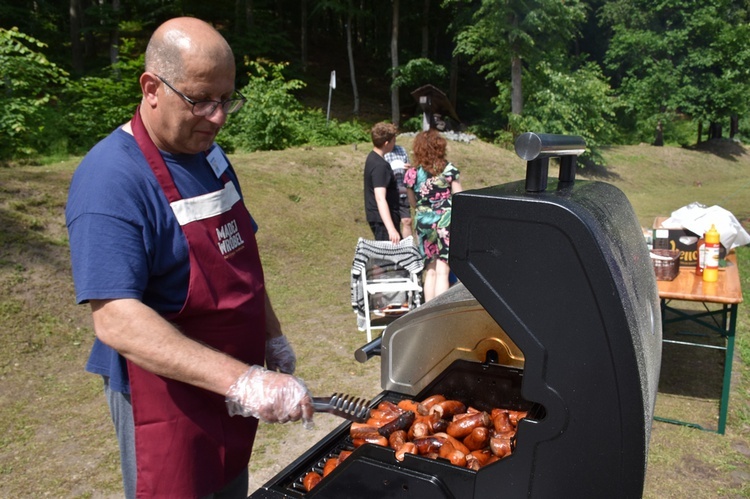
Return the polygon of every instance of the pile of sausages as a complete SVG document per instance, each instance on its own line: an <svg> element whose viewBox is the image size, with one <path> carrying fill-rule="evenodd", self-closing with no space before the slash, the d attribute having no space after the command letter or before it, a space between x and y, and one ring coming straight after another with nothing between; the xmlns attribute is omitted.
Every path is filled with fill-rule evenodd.
<svg viewBox="0 0 750 499"><path fill-rule="evenodd" d="M527 416L527 412L493 408L490 413L469 407L457 400L450 400L442 395L433 395L420 402L409 399L400 400L397 405L385 400L370 411L370 418L364 423L351 423L350 436L355 448L368 443L394 448L396 460L403 461L406 453L433 458L443 458L455 465L476 470L510 455L515 447L515 438L518 421ZM337 456L326 459L322 475L314 471L309 472L303 479L303 486L308 492L350 455L352 451L343 451Z"/></svg>

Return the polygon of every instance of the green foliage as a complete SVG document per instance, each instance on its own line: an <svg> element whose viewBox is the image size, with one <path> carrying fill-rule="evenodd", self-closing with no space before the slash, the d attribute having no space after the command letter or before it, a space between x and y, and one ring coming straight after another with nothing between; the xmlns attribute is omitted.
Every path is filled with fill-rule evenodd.
<svg viewBox="0 0 750 499"><path fill-rule="evenodd" d="M284 80L283 69L289 64L254 61L245 61L250 70L248 72L249 82L241 91L248 100L244 107L229 119L221 133L221 141L230 150L234 149L247 151L264 150L279 150L302 143L298 135L299 122L304 114L303 106L292 93L306 86L301 80Z"/></svg>
<svg viewBox="0 0 750 499"><path fill-rule="evenodd" d="M508 81L510 74L510 54L518 56L532 66L543 60L553 60L553 54L563 53L577 31L577 25L585 19L585 8L580 0L571 0L564 2L557 0L482 0L480 6L473 16L473 22L459 29L456 38L456 52L468 56L471 62L481 64L480 70L491 81ZM446 3L458 3L462 0L446 0Z"/></svg>
<svg viewBox="0 0 750 499"><path fill-rule="evenodd" d="M417 115L419 116L414 116L405 120L400 124L399 129L402 132L418 132L422 130L423 124L423 118L421 114Z"/></svg>
<svg viewBox="0 0 750 499"><path fill-rule="evenodd" d="M420 54L427 48L430 58L405 58L393 83L407 89L429 83L445 88L446 69L458 55L458 110L468 129L481 137L512 143L513 133L531 126L537 129L580 130L593 134L588 142L603 144L610 140L652 143L657 125L662 126L665 143L694 144L698 124L728 126L730 116L739 116L740 130L734 138L742 138L750 103L750 11L746 0L659 0L606 0L588 3L583 0L442 0L432 5L429 15L429 47L422 47L423 3L402 2L399 48L404 54ZM306 88L302 80L321 83L320 73L330 63L343 63L347 22L354 30L353 46L363 106L379 113L375 100L387 100L385 72L390 70L388 54L391 25L375 1L361 5L337 0L306 2L307 9L285 9L280 2L235 2L224 0L212 3L139 0L114 8L109 2L84 4L79 41L86 43L81 67L72 68L70 5L64 2L4 2L0 9L0 104L0 160L38 158L42 155L81 153L131 116L140 97L137 78L142 68L141 54L153 27L166 18L181 15L198 16L220 29L240 59L295 60L300 80L282 77L283 66L249 64L249 73L239 69L237 83L252 98L244 110L230 118L222 137L229 150L281 149L296 145L353 142L362 136L359 124L323 120L320 111L306 109L300 102L323 101L323 88ZM604 102L598 91L585 85L581 92L593 101L585 102L566 89L569 82L595 81L593 74L575 75L573 70L581 60L595 60L603 69L617 95L614 118L605 112L603 121L618 123L618 136L599 126L593 111ZM511 91L511 60L523 64L522 85ZM109 52L116 37L133 37L135 41L117 42L121 61L112 66ZM402 130L421 130L420 115L403 123ZM447 36L455 36L455 52L445 51ZM299 33L308 34L303 54ZM585 18L596 13L599 26ZM510 116L512 97L513 109L525 116ZM553 112L551 101L563 106Z"/></svg>
<svg viewBox="0 0 750 499"><path fill-rule="evenodd" d="M498 89L494 100L496 118L473 124L475 133L486 137L489 130L499 143L509 143L515 131L526 127L556 129L581 129L582 124L572 125L571 120L593 121L588 118L572 116L588 107L584 102L576 103L576 98L567 87L564 79L577 79L574 75L566 76L571 62L568 49L578 32L578 26L585 18L585 5L577 0L562 2L555 0L482 0L469 23L457 27L456 42L456 53L467 56L470 62L479 65L479 72ZM511 63L513 59L521 61L525 69L523 73L523 95L512 104L511 79ZM553 95L545 88L551 83L566 94ZM525 104L524 117L510 114L511 108L521 109ZM550 108L558 102L565 103L571 107L555 111ZM581 76L581 80L591 80L591 72ZM506 115L510 120L508 130L503 126ZM457 4L462 0L446 0L451 4ZM534 89L538 89L540 96L533 96ZM554 121L547 123L546 118Z"/></svg>
<svg viewBox="0 0 750 499"><path fill-rule="evenodd" d="M393 80L391 87L414 88L420 87L427 84L432 84L438 87L442 86L441 84L446 78L448 73L445 67L425 58L411 59L406 65L404 65L398 68L397 75Z"/></svg>
<svg viewBox="0 0 750 499"><path fill-rule="evenodd" d="M3 138L0 153L0 161L12 158L28 158L53 151L52 144L57 144L61 140L59 129L56 125L56 115L58 104L57 93L68 81L68 73L47 59L42 52L46 45L14 28L10 29L0 28L0 110L0 134Z"/></svg>
<svg viewBox="0 0 750 499"><path fill-rule="evenodd" d="M143 55L134 55L134 40L122 40L119 61L101 76L88 76L72 81L64 93L66 130L70 141L70 152L81 153L87 150L117 127L131 118L141 97L139 78L144 66Z"/></svg>
<svg viewBox="0 0 750 499"><path fill-rule="evenodd" d="M594 161L601 161L600 146L616 142L617 132L614 121L618 104L612 93L608 83L595 63L587 63L571 73L554 70L549 63L540 63L535 70L539 76L531 90L522 116L510 114L509 118L511 130L514 136L527 131L582 136L587 144L587 153Z"/></svg>
<svg viewBox="0 0 750 499"><path fill-rule="evenodd" d="M322 147L355 143L370 141L369 127L365 125L354 122L342 122L332 119L326 123L326 118L321 110L316 110L312 109L305 112L299 124L300 128L299 132L304 144Z"/></svg>
<svg viewBox="0 0 750 499"><path fill-rule="evenodd" d="M326 118L320 110L305 109L292 93L306 86L303 82L295 79L286 80L282 72L287 64L256 61L246 63L251 70L248 74L249 82L241 91L248 100L245 106L237 113L231 116L220 133L219 142L229 151L281 150L289 147L307 144L322 146L335 145L370 140L364 128L355 123L339 123L333 120L326 124Z"/></svg>
<svg viewBox="0 0 750 499"><path fill-rule="evenodd" d="M686 115L698 122L719 123L733 114L742 115L748 111L747 94L750 89L750 51L746 43L750 30L747 24L747 8L743 3L730 0L707 0L703 2L686 2L679 0L667 0L655 3L644 0L616 0L605 4L601 12L601 23L612 28L613 34L606 58L607 68L621 81L620 90L624 103L636 117L629 132L637 136L661 122L666 134L675 135L671 129Z"/></svg>

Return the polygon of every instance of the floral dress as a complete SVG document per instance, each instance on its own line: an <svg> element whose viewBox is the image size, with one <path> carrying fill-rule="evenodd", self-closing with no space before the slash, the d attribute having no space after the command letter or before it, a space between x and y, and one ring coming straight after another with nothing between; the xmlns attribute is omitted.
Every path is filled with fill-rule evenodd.
<svg viewBox="0 0 750 499"><path fill-rule="evenodd" d="M447 262L449 258L449 231L451 219L451 185L454 180L458 182L460 171L449 162L439 176L431 176L422 167L418 169L410 168L405 174L404 183L407 187L413 189L417 200L416 209L416 231L419 243L419 249L427 264L437 257Z"/></svg>

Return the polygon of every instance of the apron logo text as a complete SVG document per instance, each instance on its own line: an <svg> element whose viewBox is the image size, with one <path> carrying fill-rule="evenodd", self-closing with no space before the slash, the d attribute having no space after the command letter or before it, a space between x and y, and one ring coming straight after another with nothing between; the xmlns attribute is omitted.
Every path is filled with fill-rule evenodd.
<svg viewBox="0 0 750 499"><path fill-rule="evenodd" d="M244 241L240 235L236 220L232 220L232 221L216 229L218 240L218 246L222 254L225 255L230 252L243 245L244 245Z"/></svg>

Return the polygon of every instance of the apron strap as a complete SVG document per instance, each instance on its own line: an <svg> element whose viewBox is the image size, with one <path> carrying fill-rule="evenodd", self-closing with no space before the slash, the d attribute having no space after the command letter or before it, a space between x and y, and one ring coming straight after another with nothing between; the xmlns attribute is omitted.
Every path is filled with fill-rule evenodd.
<svg viewBox="0 0 750 499"><path fill-rule="evenodd" d="M164 192L167 198L170 203L181 200L182 196L179 192L159 150L147 132L140 115L140 104L135 112L131 122L134 137ZM225 170L220 177L224 185L231 180ZM203 155L207 155L206 151Z"/></svg>

